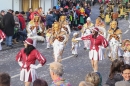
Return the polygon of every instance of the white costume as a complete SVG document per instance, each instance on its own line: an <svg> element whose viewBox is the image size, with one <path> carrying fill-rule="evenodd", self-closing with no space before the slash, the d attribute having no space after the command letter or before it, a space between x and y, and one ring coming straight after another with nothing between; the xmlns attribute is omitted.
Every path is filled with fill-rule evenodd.
<svg viewBox="0 0 130 86"><path fill-rule="evenodd" d="M112 38L109 42L110 51L108 55L110 58L111 56L112 61L113 61L119 57L117 56L122 56L120 52L119 45L120 47L120 42L118 41L114 38Z"/></svg>
<svg viewBox="0 0 130 86"><path fill-rule="evenodd" d="M64 25L68 30L69 34L71 34L70 26L68 25Z"/></svg>
<svg viewBox="0 0 130 86"><path fill-rule="evenodd" d="M52 45L53 45L53 50L55 62L59 62L57 61L60 60L62 57L62 55L61 55L63 51L64 47L64 43L59 41L56 39L55 40Z"/></svg>
<svg viewBox="0 0 130 86"><path fill-rule="evenodd" d="M38 41L44 41L44 37L42 36L38 36L37 33L39 31L39 32L42 32L42 29L41 26L39 25L38 29L36 27L33 28L33 30L30 29L32 27L31 24L29 24L27 30L28 31L27 37L28 36L28 38L30 38L33 39L33 46L35 46L36 47L37 39ZM39 30L38 29L39 29Z"/></svg>
<svg viewBox="0 0 130 86"><path fill-rule="evenodd" d="M87 36L91 34L93 28L93 24L91 23L88 27L88 23L85 23L83 26L82 31L83 31L81 35L83 36L81 37L83 37ZM84 44L84 48L90 49L90 44L91 44L90 40L83 40ZM89 18L88 16L87 21L91 21L90 16Z"/></svg>
<svg viewBox="0 0 130 86"><path fill-rule="evenodd" d="M125 63L130 65L130 52L129 51L125 51L123 55L124 59L124 61Z"/></svg>
<svg viewBox="0 0 130 86"><path fill-rule="evenodd" d="M80 47L79 41L75 40L77 37L74 36L79 34L78 33L74 33L73 35L74 37L72 39L72 54L74 55L78 55L78 52L77 52L79 45Z"/></svg>
<svg viewBox="0 0 130 86"><path fill-rule="evenodd" d="M97 26L98 29L99 27L99 31L103 34L99 34L102 35L105 39L106 37L106 29L103 27Z"/></svg>
<svg viewBox="0 0 130 86"><path fill-rule="evenodd" d="M112 30L114 29L109 29L108 32L107 41L108 39L109 45L112 44L114 46L109 46L111 50L109 51L112 52L110 51L115 49L112 48L117 47L117 49L116 50L118 51L116 51L118 56L118 57L122 56L121 50L119 46L120 46L120 43L122 43L122 33L120 29ZM118 41L114 38L116 40L113 40L113 37L110 41L110 36L112 36L113 35L117 35L115 36L119 37L119 41ZM110 55L111 54L107 55L110 56Z"/></svg>
<svg viewBox="0 0 130 86"><path fill-rule="evenodd" d="M50 42L51 33L46 33L46 37L47 47L46 46L47 49L50 48L51 45Z"/></svg>

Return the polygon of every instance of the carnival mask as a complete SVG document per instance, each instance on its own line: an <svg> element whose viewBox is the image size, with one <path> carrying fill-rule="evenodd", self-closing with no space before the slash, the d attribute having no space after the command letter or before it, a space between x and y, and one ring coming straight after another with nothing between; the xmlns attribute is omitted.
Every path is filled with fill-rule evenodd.
<svg viewBox="0 0 130 86"><path fill-rule="evenodd" d="M65 21L66 17L67 16L61 16L60 19L60 21Z"/></svg>
<svg viewBox="0 0 130 86"><path fill-rule="evenodd" d="M35 16L34 18L34 22L38 22L39 20L39 16Z"/></svg>
<svg viewBox="0 0 130 86"><path fill-rule="evenodd" d="M56 31L60 30L59 29L59 24L54 24L53 29Z"/></svg>
<svg viewBox="0 0 130 86"><path fill-rule="evenodd" d="M112 21L111 26L111 28L116 29L117 27L117 22L116 21Z"/></svg>

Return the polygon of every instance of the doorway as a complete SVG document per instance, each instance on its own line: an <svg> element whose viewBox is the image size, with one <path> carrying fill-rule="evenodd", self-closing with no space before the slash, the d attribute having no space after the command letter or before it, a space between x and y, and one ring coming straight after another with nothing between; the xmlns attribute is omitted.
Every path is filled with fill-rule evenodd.
<svg viewBox="0 0 130 86"><path fill-rule="evenodd" d="M27 12L29 8L29 0L22 0L22 10L25 12Z"/></svg>
<svg viewBox="0 0 130 86"><path fill-rule="evenodd" d="M39 8L39 0L31 0L31 7L33 10L34 12L34 10Z"/></svg>

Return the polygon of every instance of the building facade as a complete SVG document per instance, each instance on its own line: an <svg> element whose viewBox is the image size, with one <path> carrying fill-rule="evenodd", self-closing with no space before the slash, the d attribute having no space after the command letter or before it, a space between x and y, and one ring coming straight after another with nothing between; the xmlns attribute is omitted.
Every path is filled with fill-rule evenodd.
<svg viewBox="0 0 130 86"><path fill-rule="evenodd" d="M0 0L0 10L6 10L11 9L15 11L26 11L24 12L28 11L29 8L32 8L34 10L39 7L42 7L44 12L47 13L48 9L54 7L52 6L56 6L57 5L57 1L59 0Z"/></svg>

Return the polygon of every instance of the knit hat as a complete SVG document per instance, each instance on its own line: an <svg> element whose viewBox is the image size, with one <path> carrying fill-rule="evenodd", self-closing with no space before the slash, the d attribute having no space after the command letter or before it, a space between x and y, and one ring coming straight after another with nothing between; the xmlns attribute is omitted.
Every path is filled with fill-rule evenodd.
<svg viewBox="0 0 130 86"><path fill-rule="evenodd" d="M96 27L92 29L95 30L93 31L99 32L99 29Z"/></svg>
<svg viewBox="0 0 130 86"><path fill-rule="evenodd" d="M23 42L26 43L29 45L33 45L33 40L30 38L28 38Z"/></svg>
<svg viewBox="0 0 130 86"><path fill-rule="evenodd" d="M86 21L91 21L91 18L89 16Z"/></svg>
<svg viewBox="0 0 130 86"><path fill-rule="evenodd" d="M1 13L6 12L3 10L1 10Z"/></svg>

